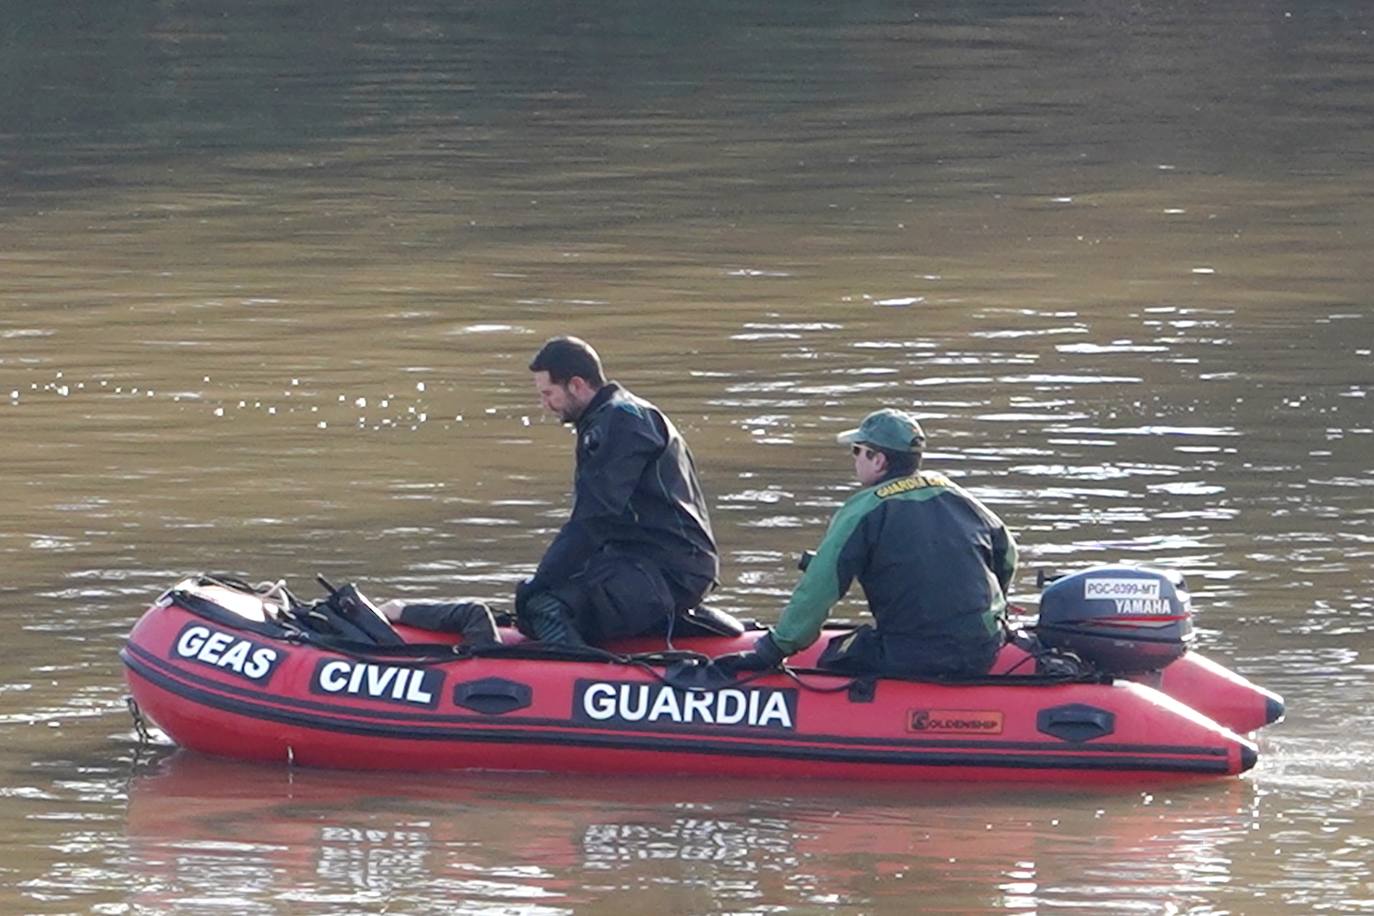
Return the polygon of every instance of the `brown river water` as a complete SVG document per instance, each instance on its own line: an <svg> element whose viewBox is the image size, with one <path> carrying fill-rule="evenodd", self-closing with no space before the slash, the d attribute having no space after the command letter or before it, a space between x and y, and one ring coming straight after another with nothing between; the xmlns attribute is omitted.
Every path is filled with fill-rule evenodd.
<svg viewBox="0 0 1374 916"><path fill-rule="evenodd" d="M33 913L1103 912L1107 913L1374 913L1374 499L1374 12L1360 2L1014 2L589 4L81 1L8 6L0 28L0 713L0 912ZM1023 547L1015 601L1034 607L1036 573L1120 560L1182 569L1194 592L1200 649L1287 698L1288 718L1260 734L1260 765L1240 779L1103 792L1005 787L350 773L244 766L137 744L117 651L138 614L180 575L205 570L287 580L311 594L313 573L356 582L373 597L473 595L503 606L567 511L573 440L539 410L525 365L542 340L573 332L597 344L613 376L666 409L691 441L710 499L725 566L716 605L772 621L797 577L793 563L852 487L850 459L832 437L878 405L914 409L930 436L929 463L973 489L1010 524Z"/></svg>

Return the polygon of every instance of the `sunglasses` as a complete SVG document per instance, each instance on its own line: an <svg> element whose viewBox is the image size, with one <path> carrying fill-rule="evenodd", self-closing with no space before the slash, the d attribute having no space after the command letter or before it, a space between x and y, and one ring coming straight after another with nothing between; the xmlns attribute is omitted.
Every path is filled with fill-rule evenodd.
<svg viewBox="0 0 1374 916"><path fill-rule="evenodd" d="M862 454L867 458L871 458L875 453L873 450L860 445L853 445L851 450L852 455L856 457Z"/></svg>

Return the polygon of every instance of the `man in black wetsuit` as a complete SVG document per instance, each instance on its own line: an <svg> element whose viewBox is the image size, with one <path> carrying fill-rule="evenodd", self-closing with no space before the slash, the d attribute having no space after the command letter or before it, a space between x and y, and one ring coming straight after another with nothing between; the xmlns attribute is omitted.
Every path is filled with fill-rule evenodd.
<svg viewBox="0 0 1374 916"><path fill-rule="evenodd" d="M697 606L718 579L719 559L703 491L688 447L676 428L658 408L605 378L599 355L589 344L573 336L549 339L529 365L543 407L577 429L574 502L570 517L547 548L533 577L521 583L516 592L516 619L523 630L544 642L579 645L660 630L674 614Z"/></svg>

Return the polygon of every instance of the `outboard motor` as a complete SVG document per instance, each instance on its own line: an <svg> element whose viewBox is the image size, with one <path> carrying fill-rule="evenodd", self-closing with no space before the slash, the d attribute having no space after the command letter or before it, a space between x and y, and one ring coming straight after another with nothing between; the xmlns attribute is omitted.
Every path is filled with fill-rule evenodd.
<svg viewBox="0 0 1374 916"><path fill-rule="evenodd" d="M1100 566L1058 578L1042 591L1037 630L1041 642L1049 647L1074 653L1106 674L1127 675L1159 670L1183 655L1193 637L1190 599L1182 575L1175 571L1123 566Z"/></svg>

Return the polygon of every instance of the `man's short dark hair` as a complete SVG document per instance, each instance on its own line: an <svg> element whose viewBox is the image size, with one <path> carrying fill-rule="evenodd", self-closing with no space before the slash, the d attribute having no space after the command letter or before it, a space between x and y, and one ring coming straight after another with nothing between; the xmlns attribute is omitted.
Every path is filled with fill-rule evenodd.
<svg viewBox="0 0 1374 916"><path fill-rule="evenodd" d="M566 385L574 376L582 378L597 390L606 384L603 368L597 352L586 342L576 337L565 336L550 339L542 346L529 365L530 372L546 371L554 384Z"/></svg>
<svg viewBox="0 0 1374 916"><path fill-rule="evenodd" d="M906 476L914 473L919 469L923 453L915 451L898 451L880 448L869 445L865 446L883 454L886 459L886 475L891 476Z"/></svg>

